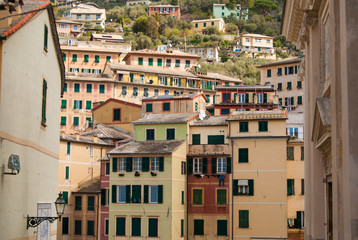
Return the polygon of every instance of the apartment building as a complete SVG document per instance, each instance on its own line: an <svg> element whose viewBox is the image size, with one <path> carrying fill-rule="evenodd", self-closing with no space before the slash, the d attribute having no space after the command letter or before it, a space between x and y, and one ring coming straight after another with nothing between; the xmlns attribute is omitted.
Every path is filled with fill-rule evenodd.
<svg viewBox="0 0 358 240"><path fill-rule="evenodd" d="M92 33L91 37L91 41L104 42L120 43L124 43L124 40L122 36L117 34L102 34Z"/></svg>
<svg viewBox="0 0 358 240"><path fill-rule="evenodd" d="M187 47L186 50L188 53L193 54L199 55L201 58L202 59L207 61L208 62L220 62L219 54L219 50L217 46L211 46L207 47Z"/></svg>
<svg viewBox="0 0 358 240"><path fill-rule="evenodd" d="M56 217L56 213L54 203L58 197L57 184L59 145L58 137L59 127L59 100L62 93L65 80L65 72L61 56L54 14L50 1L16 1L1 2L0 14L2 18L0 22L0 64L1 68L0 75L0 164L2 168L1 172L0 205L0 234L2 239L35 239L40 231L47 233L47 237L53 239L56 235L56 225L45 222L36 228L28 226L27 217L46 216Z"/></svg>
<svg viewBox="0 0 358 240"><path fill-rule="evenodd" d="M82 23L80 23L68 20L63 19L61 20L57 20L56 23L57 32L60 37L76 38L79 37L82 33Z"/></svg>
<svg viewBox="0 0 358 240"><path fill-rule="evenodd" d="M228 117L229 127L229 131L228 138L231 142L232 154L232 183L232 193L229 197L232 203L232 208L230 212L230 217L231 221L230 230L233 239L237 238L244 239L260 238L271 239L280 239L287 238L287 183L286 185L287 172L286 149L288 136L286 134L286 112L281 110L274 110L272 111L243 111L234 112Z"/></svg>
<svg viewBox="0 0 358 240"><path fill-rule="evenodd" d="M288 111L304 112L304 81L298 76L300 63L301 63L301 58L292 58L265 64L259 66L261 83L262 85L268 83L272 85L276 91L280 105Z"/></svg>
<svg viewBox="0 0 358 240"><path fill-rule="evenodd" d="M133 6L138 4L149 5L150 1L148 0L127 0L126 3L127 6Z"/></svg>
<svg viewBox="0 0 358 240"><path fill-rule="evenodd" d="M149 16L152 15L158 14L161 16L170 16L174 18L180 19L181 17L181 15L180 6L170 5L152 5L150 6L149 7Z"/></svg>
<svg viewBox="0 0 358 240"><path fill-rule="evenodd" d="M216 93L214 102L213 107L209 108L208 111L217 115L228 115L236 111L264 110L272 110L278 108L278 103L274 88L269 85L237 85L231 86L225 85L216 86Z"/></svg>
<svg viewBox="0 0 358 240"><path fill-rule="evenodd" d="M88 4L79 4L74 8L71 9L64 12L64 17L65 17L73 21L79 22L84 24L88 23L93 25L95 26L99 26L103 28L105 27L106 15L105 9L100 9L96 4L92 3Z"/></svg>
<svg viewBox="0 0 358 240"><path fill-rule="evenodd" d="M241 36L238 41L239 45L239 49L242 53L246 53L248 57L256 58L255 57L270 59L276 59L276 55L275 50L273 46L273 37L257 34L246 33Z"/></svg>
<svg viewBox="0 0 358 240"><path fill-rule="evenodd" d="M242 9L242 14L241 18L240 17L241 5L239 4L237 4L236 9L228 9L225 4L215 4L214 2L213 7L213 15L215 18L219 18L228 17L232 15L233 15L237 18L238 18L246 20L248 19L248 9Z"/></svg>
<svg viewBox="0 0 358 240"><path fill-rule="evenodd" d="M194 27L193 29L196 33L197 32L205 33L207 27L214 27L220 32L225 32L225 21L222 19L224 18L209 18L211 19L194 20L190 23L192 23Z"/></svg>

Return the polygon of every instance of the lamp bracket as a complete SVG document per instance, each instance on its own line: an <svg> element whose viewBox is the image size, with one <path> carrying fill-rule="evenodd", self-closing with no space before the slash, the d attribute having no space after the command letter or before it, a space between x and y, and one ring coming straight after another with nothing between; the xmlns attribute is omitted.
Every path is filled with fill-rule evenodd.
<svg viewBox="0 0 358 240"><path fill-rule="evenodd" d="M30 227L36 227L44 221L48 220L51 224L52 223L57 219L61 220L61 216L57 217L29 217L29 215L27 215L27 230Z"/></svg>

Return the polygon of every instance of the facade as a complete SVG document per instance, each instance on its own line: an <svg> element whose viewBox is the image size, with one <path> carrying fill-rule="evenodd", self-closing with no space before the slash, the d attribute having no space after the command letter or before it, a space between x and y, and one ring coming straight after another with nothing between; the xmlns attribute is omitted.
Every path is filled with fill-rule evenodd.
<svg viewBox="0 0 358 240"><path fill-rule="evenodd" d="M214 27L220 32L225 32L224 25L225 27L225 23L223 19L224 18L209 18L211 19L194 20L190 23L192 23L194 27L193 29L196 33L197 32L205 33L207 27Z"/></svg>
<svg viewBox="0 0 358 240"><path fill-rule="evenodd" d="M201 56L201 59L205 60L208 62L220 62L218 46L213 46L211 47L188 47L187 46L186 51L191 54L195 54Z"/></svg>
<svg viewBox="0 0 358 240"><path fill-rule="evenodd" d="M253 239L257 238L272 239L283 239L287 238L287 187L286 180L287 174L286 151L286 143L287 139L286 130L286 112L281 110L274 110L272 111L263 111L233 112L228 119L229 125L229 132L228 139L230 140L232 149L232 177L229 182L232 182L232 193L229 197L232 204L230 211L231 227L230 232L233 239Z"/></svg>
<svg viewBox="0 0 358 240"><path fill-rule="evenodd" d="M99 223L99 239L102 240L108 240L109 228L109 206L110 198L109 194L110 188L109 182L110 178L109 176L110 172L110 160L106 155L105 157L101 159L101 174L100 178L101 184L100 183L101 193L101 197Z"/></svg>
<svg viewBox="0 0 358 240"><path fill-rule="evenodd" d="M126 3L127 6L133 6L138 4L149 5L150 1L148 0L127 0Z"/></svg>
<svg viewBox="0 0 358 240"><path fill-rule="evenodd" d="M65 79L63 62L62 62L54 14L50 1L13 1L2 4L0 13L3 18L0 22L0 69L0 155L1 174L0 203L0 233L2 239L36 239L39 232L45 232L47 239L56 239L56 224L42 223L37 229L33 227L27 228L27 215L31 217L42 216L56 216L54 203L58 197L57 184L59 145L58 137L59 127L59 100L62 93ZM22 13L23 15L13 16Z"/></svg>
<svg viewBox="0 0 358 240"><path fill-rule="evenodd" d="M246 33L248 34L243 34L239 39L240 52L244 53L248 54L248 56L253 58L256 57L271 59L276 59L276 55L275 50L273 46L273 37L258 34L254 34Z"/></svg>
<svg viewBox="0 0 358 240"><path fill-rule="evenodd" d="M121 35L111 34L102 34L92 33L91 37L91 41L107 42L118 43L124 43L124 40L122 36Z"/></svg>
<svg viewBox="0 0 358 240"><path fill-rule="evenodd" d="M121 100L111 98L102 103L99 102L95 103L92 110L93 122L103 124L110 126L116 126L121 128L129 132L133 133L134 131L133 127L130 126L130 123L136 120L141 118L142 114L142 106L140 105L128 102L125 102Z"/></svg>
<svg viewBox="0 0 358 240"><path fill-rule="evenodd" d="M188 196L185 200L187 205L188 223L188 239L228 239L229 234L229 225L231 224L229 211L231 199L229 201L230 189L231 157L230 143L228 137L228 124L226 120L227 116L210 116L203 119L196 119L190 123L189 150L187 156L187 189Z"/></svg>
<svg viewBox="0 0 358 240"><path fill-rule="evenodd" d="M358 195L357 156L358 156L357 141L358 128L356 123L358 122L356 93L358 72L356 65L357 61L357 47L354 43L358 36L356 22L358 21L356 1L351 0L335 1L298 1L286 0L283 16L282 33L300 49L304 51L304 56L301 62L299 77L305 82L305 185L305 239L353 239L358 237L358 205L356 200Z"/></svg>
<svg viewBox="0 0 358 240"><path fill-rule="evenodd" d="M215 113L213 115L228 115L236 111L247 111L263 109L266 110L272 110L278 108L278 103L274 88L269 85L252 85L230 86L222 85L216 87L217 93L216 91L215 100L213 106L213 110L207 110Z"/></svg>
<svg viewBox="0 0 358 240"><path fill-rule="evenodd" d="M57 20L56 22L56 26L58 34L61 37L77 38L78 37L82 34L82 23L75 22L67 20Z"/></svg>
<svg viewBox="0 0 358 240"><path fill-rule="evenodd" d="M93 104L97 102L101 103L114 96L114 81L111 79L102 77L100 74L88 74L66 73L66 81L63 95L61 99L61 131L68 133L72 133L82 131L90 127L90 123L92 123L92 112Z"/></svg>
<svg viewBox="0 0 358 240"><path fill-rule="evenodd" d="M88 23L93 25L95 26L99 26L103 28L105 27L106 14L105 9L100 9L97 5L93 4L80 4L76 7L64 12L64 17L65 17L73 21L79 22L84 24Z"/></svg>
<svg viewBox="0 0 358 240"><path fill-rule="evenodd" d="M207 100L203 94L190 94L186 95L172 95L166 96L150 97L142 99L142 114L158 114L179 113L191 113L196 112L205 111L206 107L206 102Z"/></svg>
<svg viewBox="0 0 358 240"><path fill-rule="evenodd" d="M171 16L174 18L180 19L181 15L180 6L170 5L153 5L149 6L149 15L153 15L158 14L161 16Z"/></svg>
<svg viewBox="0 0 358 240"><path fill-rule="evenodd" d="M228 17L233 14L236 18L240 18L241 5L238 4L235 10L228 9L225 5L226 4L213 4L213 14L215 18L219 18ZM241 19L247 20L248 18L248 9L243 9Z"/></svg>
<svg viewBox="0 0 358 240"><path fill-rule="evenodd" d="M278 96L279 103L281 106L289 111L304 112L304 102L303 98L304 90L304 82L298 77L299 67L302 58L293 58L262 65L258 67L260 70L260 74L261 84L270 83L274 88Z"/></svg>

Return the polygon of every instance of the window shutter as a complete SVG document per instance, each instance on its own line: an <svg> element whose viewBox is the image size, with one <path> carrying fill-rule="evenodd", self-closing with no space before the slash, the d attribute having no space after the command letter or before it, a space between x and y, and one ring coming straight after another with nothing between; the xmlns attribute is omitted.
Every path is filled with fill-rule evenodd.
<svg viewBox="0 0 358 240"><path fill-rule="evenodd" d="M159 157L159 171L164 171L164 157Z"/></svg>
<svg viewBox="0 0 358 240"><path fill-rule="evenodd" d="M249 179L248 182L249 190L249 194L247 195L251 196L254 196L254 180L253 179Z"/></svg>
<svg viewBox="0 0 358 240"><path fill-rule="evenodd" d="M238 180L233 180L233 194L234 196L238 196L239 195L238 186Z"/></svg>
<svg viewBox="0 0 358 240"><path fill-rule="evenodd" d="M286 76L288 72L288 68L286 67L285 67L285 74Z"/></svg>
<svg viewBox="0 0 358 240"><path fill-rule="evenodd" d="M291 105L294 105L294 97L291 97Z"/></svg>
<svg viewBox="0 0 358 240"><path fill-rule="evenodd" d="M192 174L193 172L193 158L187 158L188 165L188 169L187 170L188 174Z"/></svg>
<svg viewBox="0 0 358 240"><path fill-rule="evenodd" d="M101 189L101 205L104 206L106 201L105 202L106 196L106 189Z"/></svg>
<svg viewBox="0 0 358 240"><path fill-rule="evenodd" d="M125 236L125 220L127 220L123 217L118 218L120 217L116 218L116 236Z"/></svg>
<svg viewBox="0 0 358 240"><path fill-rule="evenodd" d="M113 164L112 168L113 172L117 172L117 158L113 158Z"/></svg>
<svg viewBox="0 0 358 240"><path fill-rule="evenodd" d="M131 201L130 191L131 187L130 185L126 185L126 203L130 203Z"/></svg>
<svg viewBox="0 0 358 240"><path fill-rule="evenodd" d="M132 157L127 157L126 160L126 172L132 172Z"/></svg>
<svg viewBox="0 0 358 240"><path fill-rule="evenodd" d="M173 86L173 77L170 77L170 86Z"/></svg>
<svg viewBox="0 0 358 240"><path fill-rule="evenodd" d="M288 98L285 98L285 106L288 106Z"/></svg>
<svg viewBox="0 0 358 240"><path fill-rule="evenodd" d="M264 100L263 98L264 103L267 103L267 93L264 93Z"/></svg>
<svg viewBox="0 0 358 240"><path fill-rule="evenodd" d="M255 103L255 99L256 93L253 93L252 98L252 102Z"/></svg>
<svg viewBox="0 0 358 240"><path fill-rule="evenodd" d="M304 179L301 179L301 194L304 195Z"/></svg>
<svg viewBox="0 0 358 240"><path fill-rule="evenodd" d="M203 158L203 173L206 174L207 172L207 158Z"/></svg>
<svg viewBox="0 0 358 240"><path fill-rule="evenodd" d="M159 185L158 188L158 203L163 203L163 185Z"/></svg>
<svg viewBox="0 0 358 240"><path fill-rule="evenodd" d="M217 158L212 158L211 161L211 166L212 170L211 168L211 173L214 174L216 173L216 167L217 165L216 164Z"/></svg>
<svg viewBox="0 0 358 240"><path fill-rule="evenodd" d="M245 103L249 103L249 93L246 93L245 96Z"/></svg>
<svg viewBox="0 0 358 240"><path fill-rule="evenodd" d="M181 237L185 236L184 235L184 219L181 219Z"/></svg>
<svg viewBox="0 0 358 240"><path fill-rule="evenodd" d="M150 218L149 221L149 228L148 237L158 237L158 219L156 218Z"/></svg>
<svg viewBox="0 0 358 240"><path fill-rule="evenodd" d="M302 220L302 216L301 211L297 211L296 213L295 226L297 228L302 228L302 223L301 225Z"/></svg>
<svg viewBox="0 0 358 240"><path fill-rule="evenodd" d="M117 201L116 197L117 195L116 191L117 189L117 185L112 185L112 203L116 203Z"/></svg>
<svg viewBox="0 0 358 240"><path fill-rule="evenodd" d="M184 199L184 194L185 196L184 191L181 191L181 204L184 204L185 200Z"/></svg>
<svg viewBox="0 0 358 240"><path fill-rule="evenodd" d="M142 172L148 172L149 170L149 157L142 157Z"/></svg>
<svg viewBox="0 0 358 240"><path fill-rule="evenodd" d="M82 109L82 101L83 100L79 101L79 109Z"/></svg>
<svg viewBox="0 0 358 240"><path fill-rule="evenodd" d="M239 210L239 228L248 228L249 226L249 211L247 210Z"/></svg>
<svg viewBox="0 0 358 240"><path fill-rule="evenodd" d="M231 169L231 157L227 157L226 160L227 158L227 173L230 174L232 170Z"/></svg>
<svg viewBox="0 0 358 240"><path fill-rule="evenodd" d="M148 203L149 197L149 186L148 185L144 185L144 197L143 201L144 203Z"/></svg>

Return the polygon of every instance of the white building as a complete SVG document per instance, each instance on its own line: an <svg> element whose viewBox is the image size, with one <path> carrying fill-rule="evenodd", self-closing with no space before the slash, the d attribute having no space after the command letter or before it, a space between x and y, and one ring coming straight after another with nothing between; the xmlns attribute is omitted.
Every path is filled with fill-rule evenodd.
<svg viewBox="0 0 358 240"><path fill-rule="evenodd" d="M73 9L64 12L64 17L68 18L74 21L82 23L89 23L94 25L95 26L99 26L103 28L105 27L106 14L105 9L101 9L95 4L80 4L75 8L71 8Z"/></svg>

